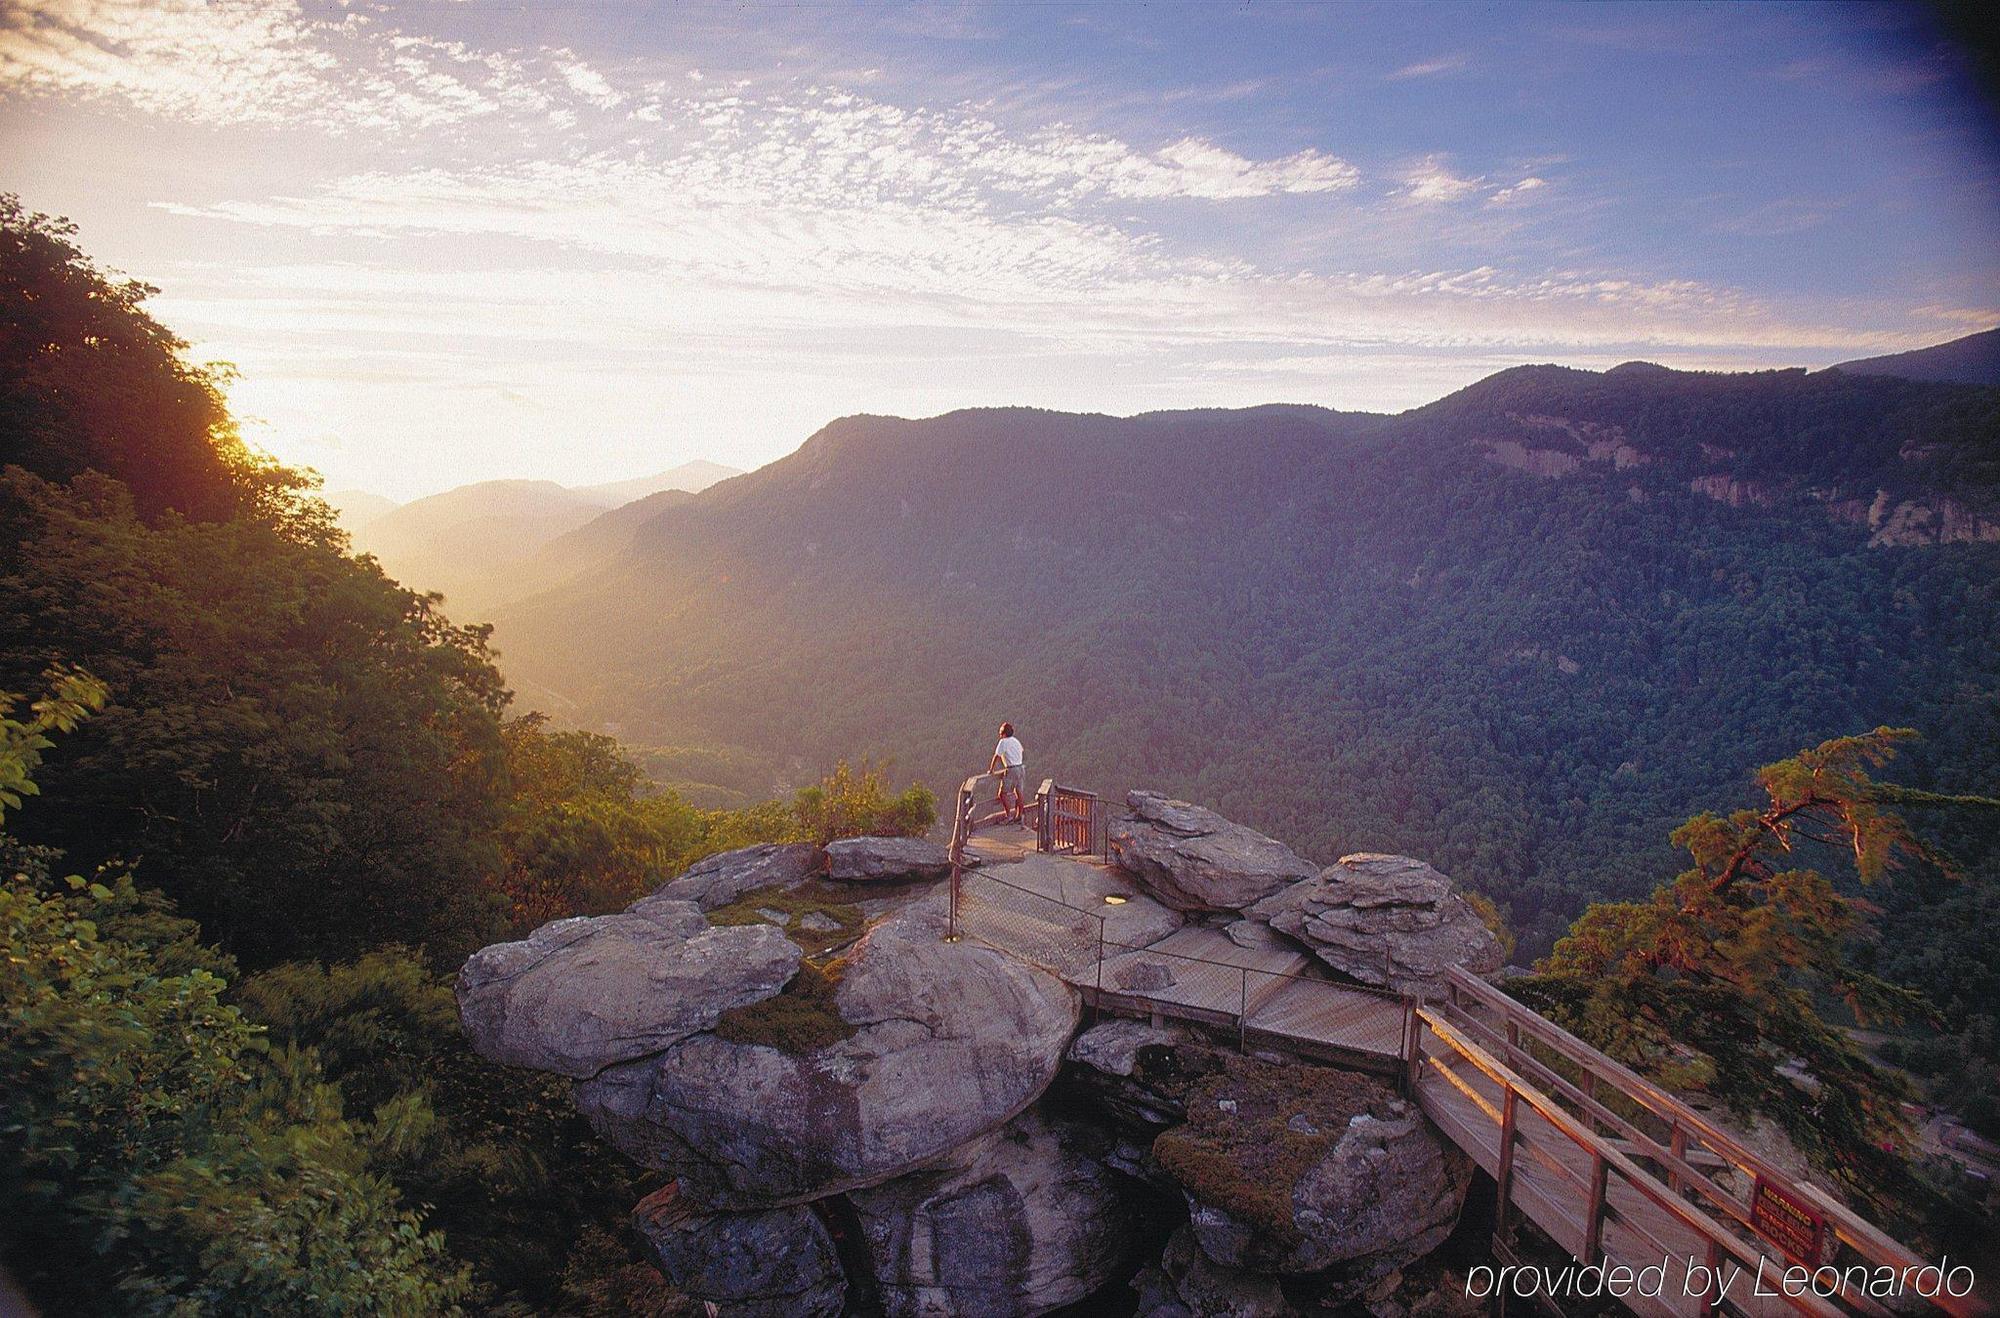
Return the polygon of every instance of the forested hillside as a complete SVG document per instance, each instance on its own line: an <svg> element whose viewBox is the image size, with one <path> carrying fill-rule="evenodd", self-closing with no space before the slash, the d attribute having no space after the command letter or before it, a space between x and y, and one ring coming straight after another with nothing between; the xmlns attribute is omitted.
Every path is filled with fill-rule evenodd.
<svg viewBox="0 0 2000 1318"><path fill-rule="evenodd" d="M0 1259L45 1313L690 1313L635 1252L624 1222L651 1182L590 1135L559 1082L480 1061L461 1037L448 978L468 950L557 918L620 908L712 851L757 842L929 824L923 793L890 796L878 775L844 772L795 800L724 813L644 790L639 772L609 739L515 716L480 627L461 625L354 556L306 479L242 445L214 374L143 309L147 288L104 275L75 247L71 228L0 199L0 971Z"/></svg>
<svg viewBox="0 0 2000 1318"><path fill-rule="evenodd" d="M1357 848L1420 854L1499 901L1536 955L1593 896L1638 894L1673 869L1666 834L1695 808L1738 789L1751 767L1840 732L1907 722L1930 738L1909 771L1928 782L1993 782L1999 741L2000 391L1822 371L1700 376L1636 364L1604 373L1523 366L1397 418L1288 407L1114 418L993 409L915 421L859 416L832 423L785 460L687 501L625 510L619 532L558 541L562 584L497 611L507 673L561 698L564 716L613 726L624 739L732 764L740 787L788 782L837 754L876 753L938 786L980 767L999 719L1014 719L1030 745L1031 773L1113 791L1141 783L1206 801L1327 859Z"/></svg>

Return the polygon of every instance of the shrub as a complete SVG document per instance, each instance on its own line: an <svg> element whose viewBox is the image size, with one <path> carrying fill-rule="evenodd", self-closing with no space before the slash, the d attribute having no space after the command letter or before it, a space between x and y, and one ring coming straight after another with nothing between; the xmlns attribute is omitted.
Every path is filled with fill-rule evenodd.
<svg viewBox="0 0 2000 1318"><path fill-rule="evenodd" d="M820 783L800 790L795 796L794 811L800 837L821 846L839 838L874 835L917 836L927 831L936 820L935 798L928 788L914 784L892 797L886 783L885 769L864 760L857 771L843 759Z"/></svg>

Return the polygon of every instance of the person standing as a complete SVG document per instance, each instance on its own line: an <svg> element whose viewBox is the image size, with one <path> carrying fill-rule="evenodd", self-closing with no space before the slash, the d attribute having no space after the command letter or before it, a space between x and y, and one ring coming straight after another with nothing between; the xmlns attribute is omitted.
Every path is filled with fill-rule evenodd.
<svg viewBox="0 0 2000 1318"><path fill-rule="evenodd" d="M1014 822L1024 822L1025 808L1024 782L1024 750L1011 722L1003 722L999 729L999 739L991 760L990 771L999 776L999 786L996 798L1001 807L1003 817ZM1010 792L1014 801L1011 810L1007 802Z"/></svg>

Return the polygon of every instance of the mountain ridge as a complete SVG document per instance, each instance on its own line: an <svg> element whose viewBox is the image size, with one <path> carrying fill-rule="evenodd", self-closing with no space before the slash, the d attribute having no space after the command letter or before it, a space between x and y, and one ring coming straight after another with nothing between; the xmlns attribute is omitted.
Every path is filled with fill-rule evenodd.
<svg viewBox="0 0 2000 1318"><path fill-rule="evenodd" d="M2000 326L1917 350L1841 362L1831 368L1857 374L1886 375L1919 381L2000 386Z"/></svg>
<svg viewBox="0 0 2000 1318"><path fill-rule="evenodd" d="M796 780L839 757L886 756L937 789L978 767L998 719L1013 718L1031 744L1030 774L1113 791L1143 782L1209 803L1326 861L1355 849L1421 854L1507 905L1533 947L1592 896L1639 893L1671 863L1666 831L1755 766L1830 734L1913 720L1968 765L1987 760L1967 739L1984 730L2000 745L1994 635L2000 392L1837 373L1570 372L1508 371L1396 417L1292 407L1179 411L1124 418L1007 408L829 422L790 455L705 494L636 512L577 572L553 572L493 613L504 670L575 702L568 715L645 747L727 747L742 760L745 791Z"/></svg>

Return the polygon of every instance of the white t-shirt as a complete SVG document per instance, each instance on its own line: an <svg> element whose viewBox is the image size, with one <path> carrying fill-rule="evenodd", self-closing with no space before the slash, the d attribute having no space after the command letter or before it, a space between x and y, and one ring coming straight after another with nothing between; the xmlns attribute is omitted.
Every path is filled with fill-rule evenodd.
<svg viewBox="0 0 2000 1318"><path fill-rule="evenodd" d="M1023 762L1023 745L1017 737L1009 736L999 740L995 752L1000 758L1004 767L1020 767Z"/></svg>

